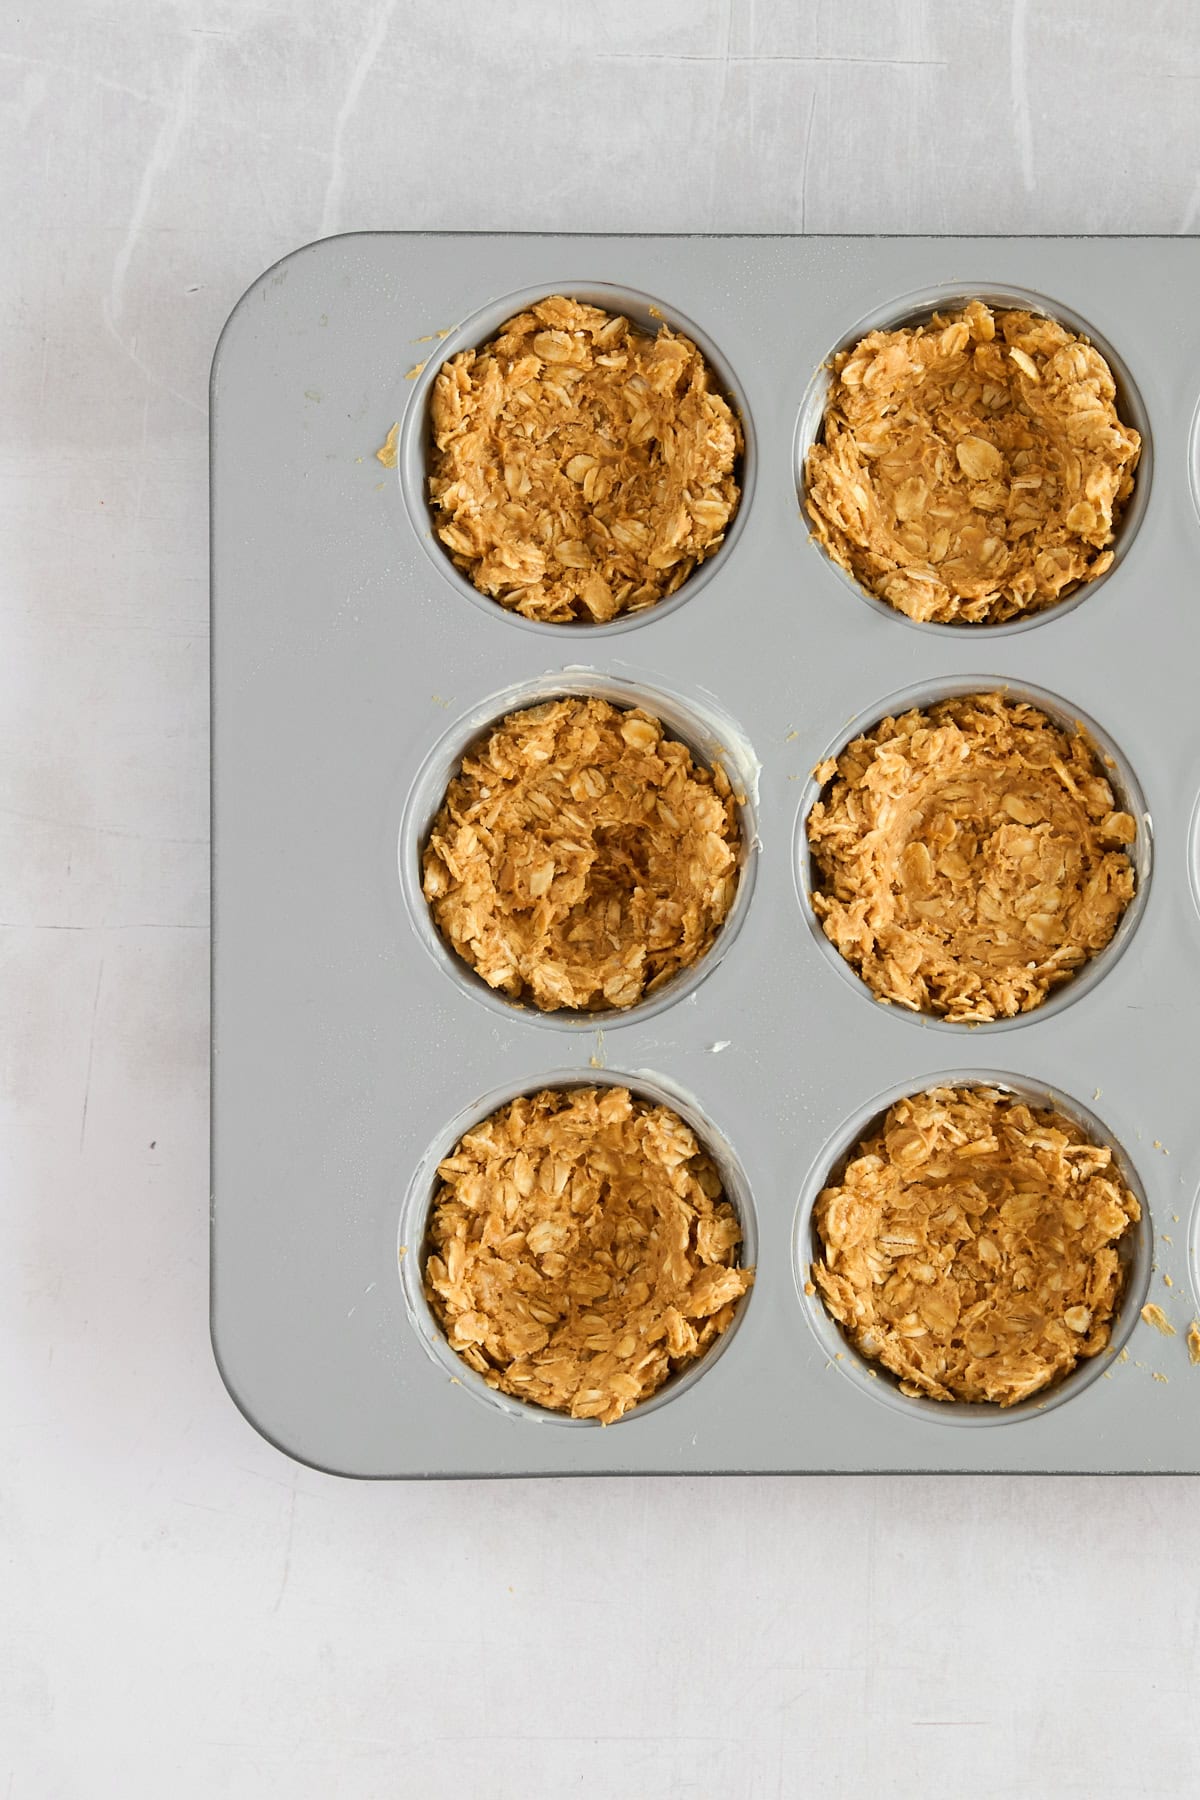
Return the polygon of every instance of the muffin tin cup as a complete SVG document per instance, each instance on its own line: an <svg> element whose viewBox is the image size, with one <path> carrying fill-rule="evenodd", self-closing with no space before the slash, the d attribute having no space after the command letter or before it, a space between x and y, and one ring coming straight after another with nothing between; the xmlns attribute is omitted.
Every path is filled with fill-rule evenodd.
<svg viewBox="0 0 1200 1800"><path fill-rule="evenodd" d="M982 632L993 638L1015 634L1066 615L1089 596L1094 596L1130 552L1149 503L1153 465L1153 443L1150 418L1133 375L1118 350L1091 323L1071 307L1046 294L987 281L947 284L906 293L860 319L833 345L808 385L797 419L794 456L799 503L805 519L805 460L821 434L834 357L874 331L891 331L928 324L934 313L959 310L972 300L982 300L994 310L1022 310L1052 318L1094 345L1106 359L1114 378L1118 416L1141 434L1141 448L1134 489L1116 525L1112 546L1113 562L1103 575L1068 592L1058 602L1032 614L992 625L914 620L862 586L813 538L812 547L853 593L879 611L923 632L958 635Z"/></svg>
<svg viewBox="0 0 1200 1800"><path fill-rule="evenodd" d="M995 678L954 676L914 685L865 710L818 761L836 758L853 740L871 731L885 719L950 698L1000 691L1010 699L1035 706L1068 733L1082 728L1097 752L1113 791L1116 807L1131 814L1138 832L1130 853L1137 885L1110 942L1033 1010L991 1021L957 1022L880 1000L827 936L813 906L814 862L807 838L807 819L829 784L810 779L802 796L794 834L794 862L799 900L808 926L827 960L867 1001L901 1019L949 1033L991 1034L1051 1018L1091 993L1117 963L1137 929L1149 898L1153 856L1153 821L1137 776L1119 746L1097 722L1059 696L1033 686Z"/></svg>
<svg viewBox="0 0 1200 1800"><path fill-rule="evenodd" d="M485 699L460 718L432 749L410 790L399 829L398 868L410 926L432 957L463 990L496 1012L560 1030L593 1032L650 1019L687 997L714 970L735 940L751 907L759 844L757 825L758 762L742 729L705 695L685 697L645 682L581 670L550 672ZM509 714L563 697L600 698L623 710L642 708L665 726L667 735L686 744L700 764L723 767L734 789L741 840L737 889L732 906L706 954L630 1008L545 1012L495 991L458 955L439 931L422 890L422 855L435 817L466 752L483 739Z"/></svg>
<svg viewBox="0 0 1200 1800"><path fill-rule="evenodd" d="M1132 1160L1095 1113L1075 1099L1051 1086L1008 1073L973 1068L947 1071L893 1087L862 1107L828 1143L814 1164L798 1205L794 1240L797 1291L813 1331L829 1359L875 1401L911 1416L947 1426L978 1428L1030 1421L1071 1400L1100 1378L1131 1337L1149 1289L1153 1260L1153 1234L1146 1194ZM818 1291L808 1294L811 1265L822 1249L813 1214L820 1192L838 1178L858 1145L879 1127L887 1110L901 1098L936 1087L984 1086L1000 1088L1040 1108L1052 1108L1079 1125L1093 1142L1109 1147L1122 1180L1138 1200L1142 1217L1117 1242L1125 1280L1106 1350L1079 1362L1074 1369L1039 1393L1009 1407L903 1394L894 1375L856 1350L827 1310Z"/></svg>
<svg viewBox="0 0 1200 1800"><path fill-rule="evenodd" d="M758 1240L753 1199L745 1172L732 1146L689 1096L661 1078L606 1069L584 1074L576 1066L551 1070L534 1081L498 1089L465 1108L440 1131L416 1166L401 1212L398 1245L398 1263L406 1308L413 1331L440 1369L482 1403L525 1425L553 1425L588 1431L605 1429L595 1419L577 1418L524 1401L494 1389L453 1350L428 1301L423 1284L428 1219L438 1185L437 1166L467 1132L519 1096L549 1089L568 1091L586 1087L625 1087L637 1098L669 1107L685 1121L712 1159L722 1179L725 1197L735 1209L743 1233L738 1262L752 1268L756 1260ZM633 1407L613 1424L625 1426L656 1411L687 1392L710 1371L731 1346L754 1295L753 1287L740 1299L732 1322L701 1358L670 1377L653 1395Z"/></svg>
<svg viewBox="0 0 1200 1800"><path fill-rule="evenodd" d="M580 620L558 623L528 619L514 610L503 608L520 628L565 640L620 636L650 620L675 611L720 572L732 555L753 498L757 461L754 427L745 394L729 362L703 329L674 308L644 292L607 282L564 280L528 287L488 302L438 342L415 378L397 441L397 471L403 497L414 531L436 566L462 597L492 613L501 604L479 590L456 565L436 534L436 515L427 495L433 388L441 368L460 352L483 347L515 316L554 293L623 316L650 337L665 326L695 343L714 374L716 386L738 414L743 434L743 451L738 471L741 499L719 547L690 573L677 590L660 601L602 624Z"/></svg>
<svg viewBox="0 0 1200 1800"><path fill-rule="evenodd" d="M370 234L316 243L267 273L234 312L217 349L212 384L213 780L213 1345L231 1395L258 1429L296 1458L339 1473L382 1478L642 1473L1200 1471L1200 1371L1188 1363L1187 1328L1200 1313L1200 1127L1194 1046L1200 1005L1200 616L1191 598L1200 545L1196 497L1200 244L1197 240L551 237ZM828 355L866 330L974 297L1037 306L1088 334L1108 357L1145 446L1112 571L1050 610L1004 626L920 626L862 594L812 543L797 484L802 454L818 424ZM700 1362L608 1430L495 1396L449 1349L420 1292L420 1250L438 1159L467 1125L521 1092L618 1081L681 1112L719 1160L757 1272L734 1325ZM959 1026L879 1003L826 939L811 911L806 824L818 763L886 714L962 692L1003 690L1090 734L1137 829L1138 890L1110 945L1031 1014ZM898 1095L966 1079L991 1080L1069 1113L1115 1150L1144 1208L1110 1352L1013 1410L909 1399L860 1361L804 1282L814 1200L838 1159ZM433 539L423 468L430 390L440 362L555 291L595 301L651 329L661 316L699 342L737 406L747 436L741 505L722 548L667 601L606 626L532 624L475 592ZM464 748L508 711L580 693L646 708L742 791L744 862L734 907L709 955L639 1006L607 1014L543 1014L490 991L438 936L421 891L420 848ZM398 474L383 472L371 453L400 424ZM1173 1336L1138 1319L1147 1297L1163 1310Z"/></svg>

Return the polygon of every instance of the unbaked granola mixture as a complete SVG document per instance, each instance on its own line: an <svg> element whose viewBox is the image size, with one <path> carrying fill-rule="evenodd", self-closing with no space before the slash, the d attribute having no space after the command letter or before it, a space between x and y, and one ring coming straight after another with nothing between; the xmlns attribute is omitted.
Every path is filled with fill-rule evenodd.
<svg viewBox="0 0 1200 1800"><path fill-rule="evenodd" d="M627 1009L708 952L734 901L741 845L736 803L723 768L698 763L686 745L665 735L661 722L639 709L623 711L598 698L563 698L510 714L466 757L433 824L423 858L424 888L436 925L452 947L493 989L542 1009Z"/></svg>
<svg viewBox="0 0 1200 1800"><path fill-rule="evenodd" d="M1109 569L1116 524L1133 488L1141 438L1117 416L1112 371L1097 349L1052 319L1019 310L997 312L977 300L958 313L934 314L929 325L872 333L834 358L821 438L806 456L806 505L817 541L859 584L916 621L997 623L1045 608Z"/></svg>
<svg viewBox="0 0 1200 1800"><path fill-rule="evenodd" d="M1135 890L1135 870L1126 848L1137 838L1133 816L1119 809L1095 750L1083 731L1067 732L1038 709L996 693L950 698L884 721L814 771L827 788L808 816L807 833L814 864L813 906L827 936L880 1000L959 1021L984 1022L1031 1010L1109 943Z"/></svg>
<svg viewBox="0 0 1200 1800"><path fill-rule="evenodd" d="M429 1218L424 1276L427 1298L453 1349L496 1390L546 1408L611 1424L705 1352L733 1321L737 1303L753 1282L753 1271L736 1265L742 1230L711 1159L679 1115L619 1088L586 1087L519 1097L467 1132L439 1168L440 1183Z"/></svg>
<svg viewBox="0 0 1200 1800"><path fill-rule="evenodd" d="M744 442L738 417L714 386L712 373L697 346L664 325L653 338L637 330L625 318L561 296L550 296L508 322L492 342L448 360L434 383L429 488L439 538L476 589L533 620L602 622L651 605L677 589L693 569L719 547L739 502L738 466Z"/></svg>
<svg viewBox="0 0 1200 1800"><path fill-rule="evenodd" d="M1009 1092L984 1086L934 1088L895 1102L876 1131L855 1149L842 1175L817 1200L813 1219L823 1251L812 1264L813 1280L829 1311L858 1351L895 1374L905 1395L1011 1405L1039 1391L1106 1347L1125 1281L1116 1245L1140 1216L1139 1202L1124 1184L1108 1147L1091 1143L1079 1125L1052 1110L1034 1107Z"/></svg>

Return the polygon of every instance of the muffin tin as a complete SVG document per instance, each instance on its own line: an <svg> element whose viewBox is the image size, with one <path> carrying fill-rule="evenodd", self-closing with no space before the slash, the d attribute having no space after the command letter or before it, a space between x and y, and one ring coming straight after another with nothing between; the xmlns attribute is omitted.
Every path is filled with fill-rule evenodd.
<svg viewBox="0 0 1200 1800"><path fill-rule="evenodd" d="M317 242L263 275L234 310L213 360L212 416L214 960L212 1329L217 1359L233 1397L259 1431L300 1461L355 1476L860 1470L1185 1471L1200 1470L1200 1368L1189 1364L1185 1333L1198 1314L1200 911L1200 632L1191 590L1200 558L1200 320L1191 301L1200 264L1196 240L550 237L375 234ZM811 918L804 826L816 763L890 710L993 685L1090 726L1140 827L1138 896L1109 949L1038 1012L990 1026L955 1026L878 1005ZM1110 572L1050 611L997 628L918 625L864 594L810 542L798 495L799 467L820 421L824 361L866 331L974 297L1042 308L1090 336L1108 356L1144 453ZM616 1081L680 1110L719 1162L759 1273L734 1325L711 1354L611 1428L570 1421L495 1395L448 1350L420 1294L419 1249L437 1161L466 1127L521 1091ZM908 1399L853 1353L804 1284L814 1197L839 1159L899 1093L962 1079L990 1079L1058 1105L1112 1145L1144 1208L1111 1350L1043 1396L1007 1411ZM477 594L436 543L421 484L430 386L444 357L485 339L524 304L556 291L680 329L702 345L743 418L743 503L722 548L663 604L602 626L532 624ZM627 1013L565 1018L512 1007L460 966L433 931L420 894L417 849L461 749L512 707L567 692L644 705L735 781L749 850L733 912L705 962ZM1167 1338L1139 1319L1150 1298L1176 1329ZM397 470L372 455L399 422Z"/></svg>

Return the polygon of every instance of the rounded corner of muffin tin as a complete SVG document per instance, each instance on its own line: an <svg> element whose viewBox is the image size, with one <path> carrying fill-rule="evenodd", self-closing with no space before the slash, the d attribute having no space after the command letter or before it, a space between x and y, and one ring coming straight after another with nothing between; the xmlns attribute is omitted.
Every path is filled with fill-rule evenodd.
<svg viewBox="0 0 1200 1800"><path fill-rule="evenodd" d="M860 1392L913 1423L976 1428L1014 1424L1042 1417L1087 1391L1129 1341L1147 1297L1154 1263L1155 1235L1149 1199L1137 1165L1120 1139L1090 1107L1046 1080L980 1066L960 1066L897 1082L863 1103L831 1133L807 1171L794 1211L791 1239L794 1285L805 1320L826 1356ZM819 1195L861 1141L880 1125L888 1109L899 1100L939 1087L989 1086L1011 1093L1035 1106L1052 1107L1080 1126L1093 1142L1109 1148L1123 1181L1138 1202L1139 1218L1130 1232L1123 1234L1118 1252L1125 1269L1123 1288L1105 1350L1083 1361L1043 1391L1009 1407L904 1395L891 1371L873 1365L842 1332L811 1283L811 1266L818 1249L812 1215Z"/></svg>
<svg viewBox="0 0 1200 1800"><path fill-rule="evenodd" d="M396 1260L407 1324L428 1356L470 1398L515 1421L585 1430L601 1428L595 1419L574 1417L515 1398L493 1388L453 1350L429 1303L423 1284L428 1220L436 1189L438 1165L465 1133L517 1098L550 1089L568 1090L591 1087L626 1088L636 1098L669 1107L684 1120L715 1164L742 1231L738 1266L756 1268L760 1241L754 1194L744 1166L728 1137L695 1097L664 1075L646 1070L595 1069L561 1067L492 1089L461 1108L437 1133L419 1159L405 1189L398 1220ZM737 1303L732 1321L707 1351L614 1423L623 1427L652 1415L693 1389L729 1351L755 1295L753 1283Z"/></svg>
<svg viewBox="0 0 1200 1800"><path fill-rule="evenodd" d="M960 308L977 299L992 307L1019 308L1059 321L1101 351L1114 377L1118 415L1139 433L1141 447L1132 493L1122 512L1114 534L1112 564L1102 574L1071 589L1055 604L995 625L915 620L864 587L832 558L810 530L807 545L845 589L881 617L953 643L978 634L990 641L1021 634L1067 617L1086 600L1093 599L1131 557L1152 497L1154 448L1151 420L1140 386L1120 351L1077 310L1038 291L991 280L977 283L951 282L909 291L863 315L838 338L813 371L796 415L792 451L793 471L801 524L807 523L805 466L809 451L820 436L833 358L872 331L898 329L927 322L936 310ZM1193 461L1193 493L1200 513L1200 440Z"/></svg>
<svg viewBox="0 0 1200 1800"><path fill-rule="evenodd" d="M397 845L398 876L408 924L428 954L460 991L503 1018L578 1034L642 1024L687 999L719 966L738 938L753 903L759 854L758 783L760 764L743 729L711 695L668 689L650 681L576 667L547 672L484 698L462 715L433 743L413 778L402 807ZM691 966L631 1007L581 1012L545 1011L508 999L492 988L456 954L436 927L421 886L421 855L448 784L467 750L509 714L547 701L569 697L604 699L619 708L643 708L661 721L669 736L683 742L706 767L722 766L733 785L742 840L735 899L710 948Z"/></svg>
<svg viewBox="0 0 1200 1800"><path fill-rule="evenodd" d="M802 789L791 833L791 862L797 901L808 931L827 964L880 1014L939 1033L988 1037L1052 1019L1092 993L1118 964L1140 927L1149 898L1154 866L1153 822L1139 778L1120 745L1094 718L1057 694L1026 681L992 676L951 675L927 679L891 694L859 713L823 752L817 764L836 758L852 741L890 717L946 699L995 692L1034 705L1066 730L1082 729L1100 757L1116 798L1135 820L1137 833L1131 854L1137 885L1109 943L1035 1009L991 1021L954 1021L882 1002L826 935L812 903L813 873L807 831L809 815L829 784L810 774Z"/></svg>
<svg viewBox="0 0 1200 1800"><path fill-rule="evenodd" d="M553 281L511 291L476 308L442 340L414 383L401 419L397 447L397 474L405 512L413 533L426 555L454 590L492 619L567 645L621 636L671 616L721 574L734 554L753 505L758 469L757 436L746 390L726 354L702 326L666 302L638 289L604 281ZM717 376L721 392L734 408L743 432L743 447L738 470L739 501L718 548L695 567L677 589L659 601L603 623L533 621L479 591L455 565L437 539L434 517L426 495L427 465L433 387L439 372L452 357L489 341L509 319L545 297L558 294L622 314L651 335L665 324L693 341Z"/></svg>

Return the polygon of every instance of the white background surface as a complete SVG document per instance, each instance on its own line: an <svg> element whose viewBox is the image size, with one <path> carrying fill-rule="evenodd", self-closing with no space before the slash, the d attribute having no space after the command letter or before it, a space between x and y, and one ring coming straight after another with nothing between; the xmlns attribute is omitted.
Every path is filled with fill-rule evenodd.
<svg viewBox="0 0 1200 1800"><path fill-rule="evenodd" d="M297 1468L256 1438L223 1393L207 1342L207 950L206 377L217 331L241 291L269 262L314 236L355 228L1180 232L1200 225L1200 20L1189 0L982 1L578 0L157 0L9 0L0 11L5 387L0 419L3 556L0 680L0 1183L0 1795L3 1799L388 1800L660 1800L776 1797L1191 1800L1200 1790L1200 1488L1187 1480L751 1480L402 1486L347 1484Z"/></svg>

